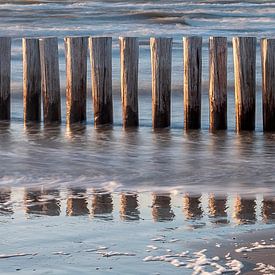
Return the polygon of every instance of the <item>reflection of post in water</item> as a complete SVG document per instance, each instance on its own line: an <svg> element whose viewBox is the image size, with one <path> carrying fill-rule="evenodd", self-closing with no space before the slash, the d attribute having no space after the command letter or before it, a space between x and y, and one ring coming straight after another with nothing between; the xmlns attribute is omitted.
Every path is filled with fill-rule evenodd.
<svg viewBox="0 0 275 275"><path fill-rule="evenodd" d="M175 216L173 211L171 208L171 198L169 194L153 194L152 214L154 222L155 221L172 221Z"/></svg>
<svg viewBox="0 0 275 275"><path fill-rule="evenodd" d="M70 188L68 192L67 207L66 212L67 216L78 216L85 215L89 214L88 204L87 200L86 189L82 188Z"/></svg>
<svg viewBox="0 0 275 275"><path fill-rule="evenodd" d="M86 131L86 124L84 123L74 123L72 124L67 124L66 127L66 138L70 141L75 141L75 140L83 138L84 135L85 137Z"/></svg>
<svg viewBox="0 0 275 275"><path fill-rule="evenodd" d="M184 153L185 159L184 157L185 167L185 171L188 173L195 171L200 172L201 168L205 166L205 162L202 158L197 156L198 155L193 153L196 152L201 152L205 150L204 142L203 139L201 131L192 129L185 129L186 133L185 137L186 141L184 145Z"/></svg>
<svg viewBox="0 0 275 275"><path fill-rule="evenodd" d="M48 189L44 190L41 188L39 189L26 189L25 191L24 200L26 212L28 214L44 215L53 216L59 216L60 214L60 198L59 191L57 190Z"/></svg>
<svg viewBox="0 0 275 275"><path fill-rule="evenodd" d="M111 125L103 125L101 126L97 126L95 127L95 131L93 132L95 136L95 141L97 145L101 145L99 144L103 143L106 145L108 145L108 143L105 143L108 141L109 143L114 141L113 128L113 126ZM110 145L111 147L111 144Z"/></svg>
<svg viewBox="0 0 275 275"><path fill-rule="evenodd" d="M29 138L37 138L41 133L41 124L38 122L27 122L25 123L24 124L24 130L28 137Z"/></svg>
<svg viewBox="0 0 275 275"><path fill-rule="evenodd" d="M121 194L120 215L121 219L127 221L135 220L139 220L140 216L139 218L140 211L138 209L139 206L137 198L138 198L137 194L123 194L125 193Z"/></svg>
<svg viewBox="0 0 275 275"><path fill-rule="evenodd" d="M262 216L265 223L274 223L275 221L275 197L264 197L262 204Z"/></svg>
<svg viewBox="0 0 275 275"><path fill-rule="evenodd" d="M37 189L26 189L25 191L24 198L24 202L27 215L28 214L42 214L43 205L42 205L41 201L42 193L41 188Z"/></svg>
<svg viewBox="0 0 275 275"><path fill-rule="evenodd" d="M10 200L11 200L11 189L7 187L1 187L0 190L0 215L9 215L13 214L13 212Z"/></svg>
<svg viewBox="0 0 275 275"><path fill-rule="evenodd" d="M105 155L110 153L110 156L114 151L114 142L115 140L113 132L112 127L111 125L103 125L101 126L96 126L94 131L93 132L94 135L93 140L93 145L96 151L100 152L104 157ZM108 162L108 159L105 160Z"/></svg>
<svg viewBox="0 0 275 275"><path fill-rule="evenodd" d="M7 134L5 133L9 133L10 129L10 121L1 121L0 119L0 131L1 135L3 133Z"/></svg>
<svg viewBox="0 0 275 275"><path fill-rule="evenodd" d="M255 223L256 219L256 202L255 198L242 198L241 196L237 196L235 200L234 207L234 217L238 224L251 223Z"/></svg>
<svg viewBox="0 0 275 275"><path fill-rule="evenodd" d="M237 154L239 158L248 158L248 157L252 159L254 156L255 152L257 152L257 150L255 150L255 143L256 145L255 138L255 133L253 132L238 132L235 139L236 145L237 146L233 146L236 148L236 154Z"/></svg>
<svg viewBox="0 0 275 275"><path fill-rule="evenodd" d="M107 191L103 190L95 190L92 200L92 214L95 218L96 217L104 219L113 219L112 215L113 209L113 202L111 194Z"/></svg>
<svg viewBox="0 0 275 275"><path fill-rule="evenodd" d="M212 222L215 223L219 224L223 223L227 223L229 222L227 218L227 204L226 206L227 200L225 196L216 196L213 194L211 195L210 195L208 203L209 211L209 216L213 218Z"/></svg>
<svg viewBox="0 0 275 275"><path fill-rule="evenodd" d="M153 128L152 138L153 136L153 141L156 145L157 147L162 148L162 149L171 147L172 138L172 134L171 133L170 128L155 128L154 130Z"/></svg>
<svg viewBox="0 0 275 275"><path fill-rule="evenodd" d="M229 145L227 144L229 139L228 138L228 132L226 131L219 130L217 131L211 130L211 134L209 136L209 148L214 155L217 156L217 155L223 157L227 157L228 151L228 147Z"/></svg>
<svg viewBox="0 0 275 275"><path fill-rule="evenodd" d="M190 219L195 220L201 219L203 215L203 211L201 205L201 195L193 195L185 194L183 198L183 211L185 215L186 219Z"/></svg>
<svg viewBox="0 0 275 275"><path fill-rule="evenodd" d="M58 139L61 135L61 126L59 122L52 122L52 123L44 125L44 129L43 134L44 132L45 141L52 141L54 139Z"/></svg>
<svg viewBox="0 0 275 275"><path fill-rule="evenodd" d="M47 189L43 191L43 204L42 202L43 208L43 214L50 216L59 216L61 211L60 207L61 207L60 197L60 193L59 190L51 189Z"/></svg>

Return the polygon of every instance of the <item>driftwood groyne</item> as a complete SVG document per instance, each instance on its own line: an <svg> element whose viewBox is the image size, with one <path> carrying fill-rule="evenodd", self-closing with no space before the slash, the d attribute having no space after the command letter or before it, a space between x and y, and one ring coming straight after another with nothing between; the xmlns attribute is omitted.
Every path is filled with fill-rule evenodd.
<svg viewBox="0 0 275 275"><path fill-rule="evenodd" d="M113 124L112 74L112 37L67 37L64 39L65 47L66 73L66 120L68 124L86 121L87 73L87 58L89 53L90 59L92 86L92 95L94 114L94 126ZM54 37L44 38L22 38L23 64L23 90L24 122L41 122L41 97L43 105L43 120L45 124L61 122L60 80L59 71L58 39ZM256 82L256 37L233 37L233 51L235 90L236 130L255 130ZM152 128L170 127L171 106L172 38L150 38L152 81ZM226 37L209 37L209 104L210 130L227 130L227 45L228 41ZM199 129L201 125L202 43L202 37L192 36L183 38L184 61L183 59L184 75L183 91L184 95L184 129ZM139 126L138 93L139 39L135 37L120 37L121 93L123 128ZM263 118L263 131L275 131L275 39L261 39ZM0 120L10 120L11 43L11 38L1 36L0 41Z"/></svg>

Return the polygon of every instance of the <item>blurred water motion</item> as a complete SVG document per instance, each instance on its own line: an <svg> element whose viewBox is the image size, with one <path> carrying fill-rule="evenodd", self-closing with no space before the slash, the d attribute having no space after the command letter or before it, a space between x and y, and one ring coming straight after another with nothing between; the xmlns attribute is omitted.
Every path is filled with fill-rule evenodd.
<svg viewBox="0 0 275 275"><path fill-rule="evenodd" d="M118 125L111 129L94 129L92 125L75 125L69 128L63 126L23 125L19 122L13 122L8 125L0 125L0 156L2 161L0 169L0 183L4 186L28 186L32 187L44 185L51 190L61 186L72 186L72 188L104 188L113 190L120 189L138 191L151 191L181 189L185 191L195 193L198 189L207 192L229 192L274 194L274 183L273 166L275 158L274 134L252 133L237 134L231 131L212 134L206 130L185 132L178 128L154 132L150 127L141 127L133 131L124 131Z"/></svg>

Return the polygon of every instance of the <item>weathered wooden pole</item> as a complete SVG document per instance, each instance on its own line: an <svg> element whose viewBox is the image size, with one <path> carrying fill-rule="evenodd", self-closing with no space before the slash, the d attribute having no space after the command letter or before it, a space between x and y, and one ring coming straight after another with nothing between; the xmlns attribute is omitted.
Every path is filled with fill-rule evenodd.
<svg viewBox="0 0 275 275"><path fill-rule="evenodd" d="M275 39L265 39L267 38L261 40L261 50L262 72L262 91L263 113L263 131L275 131Z"/></svg>
<svg viewBox="0 0 275 275"><path fill-rule="evenodd" d="M184 121L185 129L199 129L201 126L201 86L202 64L202 38L194 36L192 37L185 37L184 40Z"/></svg>
<svg viewBox="0 0 275 275"><path fill-rule="evenodd" d="M236 119L236 131L245 130L255 130L255 102L256 80L256 37L234 37L233 40L234 69L235 77L235 97Z"/></svg>
<svg viewBox="0 0 275 275"><path fill-rule="evenodd" d="M67 37L63 40L65 41L66 71L66 113L67 123L69 124L77 122L82 122L86 120L86 103L87 81L87 51L88 41L87 37Z"/></svg>
<svg viewBox="0 0 275 275"><path fill-rule="evenodd" d="M209 100L210 126L210 130L223 130L227 129L227 38L223 37L210 37L209 42Z"/></svg>
<svg viewBox="0 0 275 275"><path fill-rule="evenodd" d="M171 106L171 78L172 56L172 38L150 38L151 57L152 77L152 120L153 128L162 128L170 126Z"/></svg>
<svg viewBox="0 0 275 275"><path fill-rule="evenodd" d="M119 37L120 45L120 53L121 75L121 96L122 102L123 124L124 127L135 127L139 125L138 108L138 73L139 51L139 42L138 38L134 37Z"/></svg>
<svg viewBox="0 0 275 275"><path fill-rule="evenodd" d="M40 53L41 71L42 85L43 105L43 109L44 123L46 124L54 122L61 122L61 112L60 89L59 68L58 43L58 39L55 37L51 37L47 38L43 38L39 39Z"/></svg>
<svg viewBox="0 0 275 275"><path fill-rule="evenodd" d="M9 120L10 118L10 89L11 69L11 38L7 37L0 37L0 120Z"/></svg>
<svg viewBox="0 0 275 275"><path fill-rule="evenodd" d="M112 37L89 37L90 58L91 66L92 90L92 94L94 113L94 123L95 127L102 125L109 124L113 124L113 113L112 90Z"/></svg>
<svg viewBox="0 0 275 275"><path fill-rule="evenodd" d="M23 38L22 42L23 56L23 94L24 116L24 122L40 122L41 118L41 79L40 62L39 43L39 39L33 38Z"/></svg>

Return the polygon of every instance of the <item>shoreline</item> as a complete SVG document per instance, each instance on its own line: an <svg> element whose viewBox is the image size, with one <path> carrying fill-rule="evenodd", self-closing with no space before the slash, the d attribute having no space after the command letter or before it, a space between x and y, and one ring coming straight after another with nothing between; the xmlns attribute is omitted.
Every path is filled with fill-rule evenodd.
<svg viewBox="0 0 275 275"><path fill-rule="evenodd" d="M216 268L215 264L217 264L217 271L219 266L228 266L228 263L234 263L236 268L235 274L247 274L251 275L255 274L275 274L275 267L274 263L275 255L275 228L269 229L259 229L255 231L250 229L246 232L240 233L230 233L211 240L198 241L195 245L194 248L201 251L194 253L199 253L200 261L194 262L198 264L194 266L194 272L200 269L201 273L204 270L209 272L209 268ZM202 260L204 256L209 260L209 264L205 264ZM215 269L211 274L222 274L227 272L215 273ZM214 262L214 266L210 267ZM193 273L196 274L202 274L200 273Z"/></svg>

